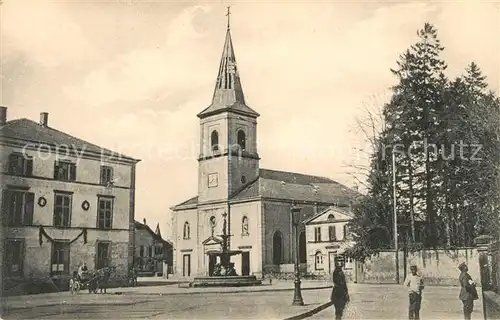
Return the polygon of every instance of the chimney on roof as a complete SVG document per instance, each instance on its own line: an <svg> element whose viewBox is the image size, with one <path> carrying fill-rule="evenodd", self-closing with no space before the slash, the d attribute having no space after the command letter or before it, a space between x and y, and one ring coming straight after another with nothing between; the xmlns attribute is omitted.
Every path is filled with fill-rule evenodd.
<svg viewBox="0 0 500 320"><path fill-rule="evenodd" d="M317 214L318 212L318 203L315 203L313 209L313 214Z"/></svg>
<svg viewBox="0 0 500 320"><path fill-rule="evenodd" d="M146 220L147 219L143 218L143 224L146 225Z"/></svg>
<svg viewBox="0 0 500 320"><path fill-rule="evenodd" d="M7 107L3 106L0 106L0 126L5 125L7 121Z"/></svg>
<svg viewBox="0 0 500 320"><path fill-rule="evenodd" d="M42 126L47 127L48 125L48 113L46 112L41 112L40 115L40 123L38 123Z"/></svg>

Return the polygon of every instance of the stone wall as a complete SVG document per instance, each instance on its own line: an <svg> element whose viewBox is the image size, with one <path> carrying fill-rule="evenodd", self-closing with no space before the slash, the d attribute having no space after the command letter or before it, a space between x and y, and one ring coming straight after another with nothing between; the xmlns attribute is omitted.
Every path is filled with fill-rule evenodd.
<svg viewBox="0 0 500 320"><path fill-rule="evenodd" d="M472 278L480 283L480 274L478 260L478 251L474 248L462 248L455 250L423 250L408 254L407 263L407 271L412 264L417 265L419 272L424 278L425 283L429 285L458 285L458 281L459 271L457 267L461 262L465 262L469 267L469 272ZM380 252L379 254L368 259L363 263L361 268L357 268L359 283L395 283L395 255L394 251L388 251L386 252ZM399 269L400 283L404 282L404 268L403 253L399 252Z"/></svg>
<svg viewBox="0 0 500 320"><path fill-rule="evenodd" d="M483 301L484 305L485 319L500 319L500 243L500 239L492 239L486 236L486 238L480 239L481 237L476 238L475 240L480 250L480 258L482 269L482 282L485 289L483 292Z"/></svg>

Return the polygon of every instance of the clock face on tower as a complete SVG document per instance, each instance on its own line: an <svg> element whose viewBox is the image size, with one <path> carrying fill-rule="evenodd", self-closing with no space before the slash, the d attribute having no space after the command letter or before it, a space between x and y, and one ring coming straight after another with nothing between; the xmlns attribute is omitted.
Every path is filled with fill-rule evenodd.
<svg viewBox="0 0 500 320"><path fill-rule="evenodd" d="M217 187L218 185L218 173L213 173L208 175L208 187Z"/></svg>

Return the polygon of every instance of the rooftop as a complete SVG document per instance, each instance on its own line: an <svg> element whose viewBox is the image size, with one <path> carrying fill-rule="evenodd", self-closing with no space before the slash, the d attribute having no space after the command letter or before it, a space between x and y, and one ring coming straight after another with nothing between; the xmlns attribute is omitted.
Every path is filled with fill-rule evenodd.
<svg viewBox="0 0 500 320"><path fill-rule="evenodd" d="M39 123L26 118L16 119L8 121L2 121L0 124L0 140L18 144L44 144L53 147L58 147L65 146L81 153L81 152L98 157L106 156L107 159L119 160L132 163L140 162L139 160L99 146L48 126L47 121L48 114L42 112L41 117L41 122ZM6 107L3 111L5 116Z"/></svg>
<svg viewBox="0 0 500 320"><path fill-rule="evenodd" d="M256 198L273 199L287 201L315 202L335 205L347 205L361 194L356 191L351 189L329 178L292 172L281 171L265 169L260 169L258 178L248 183L247 185L230 197L230 201L235 201ZM193 197L173 207L173 210L194 206L198 204L198 197Z"/></svg>

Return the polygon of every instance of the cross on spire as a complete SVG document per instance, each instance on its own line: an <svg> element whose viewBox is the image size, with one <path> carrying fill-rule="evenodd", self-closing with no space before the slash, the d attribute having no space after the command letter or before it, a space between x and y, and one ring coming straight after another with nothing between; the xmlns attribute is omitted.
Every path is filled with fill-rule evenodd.
<svg viewBox="0 0 500 320"><path fill-rule="evenodd" d="M200 119L218 112L227 111L230 109L256 119L259 115L259 114L246 105L237 66L231 38L230 27L231 6L227 6L227 30L222 55L211 105L197 115Z"/></svg>
<svg viewBox="0 0 500 320"><path fill-rule="evenodd" d="M227 19L227 30L230 30L230 16L231 14L230 10L231 6L227 6L227 15L226 13Z"/></svg>

